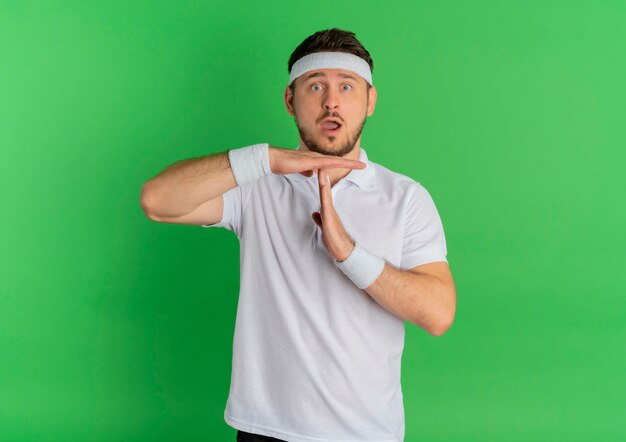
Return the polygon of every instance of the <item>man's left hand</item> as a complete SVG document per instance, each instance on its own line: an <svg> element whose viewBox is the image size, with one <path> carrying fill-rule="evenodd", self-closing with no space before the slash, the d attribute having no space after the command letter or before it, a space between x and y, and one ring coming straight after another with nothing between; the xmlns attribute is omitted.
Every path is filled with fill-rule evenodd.
<svg viewBox="0 0 626 442"><path fill-rule="evenodd" d="M312 217L315 222L322 230L322 239L325 246L330 255L337 261L343 261L349 256L354 247L354 242L345 229L334 207L332 197L331 187L328 176L324 169L317 169L320 199L320 212L313 212Z"/></svg>

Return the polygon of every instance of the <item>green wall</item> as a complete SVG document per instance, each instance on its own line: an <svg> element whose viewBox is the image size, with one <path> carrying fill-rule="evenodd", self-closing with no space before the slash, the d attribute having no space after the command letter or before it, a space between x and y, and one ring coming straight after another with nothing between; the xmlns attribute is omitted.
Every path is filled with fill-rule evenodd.
<svg viewBox="0 0 626 442"><path fill-rule="evenodd" d="M234 441L235 431L222 420L228 392L239 278L237 237L228 230L156 223L147 219L139 206L140 185L173 162L261 142L293 149L299 143L297 130L283 103L288 57L297 44L317 30L335 27L354 31L372 55L379 104L367 122L361 144L375 162L416 179L431 191L446 231L449 261L458 290L457 319L445 335L436 338L408 322L402 375L406 412L406 441L626 441L626 318L625 151L626 139L626 3L622 1L334 2L177 2L155 1L60 2L0 1L0 441Z"/></svg>

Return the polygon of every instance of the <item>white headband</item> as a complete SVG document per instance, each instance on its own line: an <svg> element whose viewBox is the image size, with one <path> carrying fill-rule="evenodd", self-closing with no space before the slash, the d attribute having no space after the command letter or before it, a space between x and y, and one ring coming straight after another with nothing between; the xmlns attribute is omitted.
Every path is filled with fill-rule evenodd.
<svg viewBox="0 0 626 442"><path fill-rule="evenodd" d="M306 55L295 62L292 67L290 74L289 85L297 78L308 71L320 69L343 69L352 71L358 74L367 82L372 86L372 76L370 66L365 60L358 56L343 52L317 52Z"/></svg>

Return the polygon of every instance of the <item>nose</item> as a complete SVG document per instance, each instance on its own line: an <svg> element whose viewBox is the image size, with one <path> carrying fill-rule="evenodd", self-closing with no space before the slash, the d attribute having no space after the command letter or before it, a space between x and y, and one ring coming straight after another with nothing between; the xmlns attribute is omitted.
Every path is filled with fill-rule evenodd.
<svg viewBox="0 0 626 442"><path fill-rule="evenodd" d="M339 95L332 88L328 88L323 100L323 104L324 108L329 110L337 108L339 105Z"/></svg>

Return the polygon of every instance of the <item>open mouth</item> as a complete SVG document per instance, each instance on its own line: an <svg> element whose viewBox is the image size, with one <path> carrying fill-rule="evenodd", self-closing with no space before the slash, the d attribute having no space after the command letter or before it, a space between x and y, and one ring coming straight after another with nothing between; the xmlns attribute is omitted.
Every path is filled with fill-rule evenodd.
<svg viewBox="0 0 626 442"><path fill-rule="evenodd" d="M322 123L321 126L323 132L331 134L339 132L339 130L343 127L340 123L331 121L327 121Z"/></svg>

